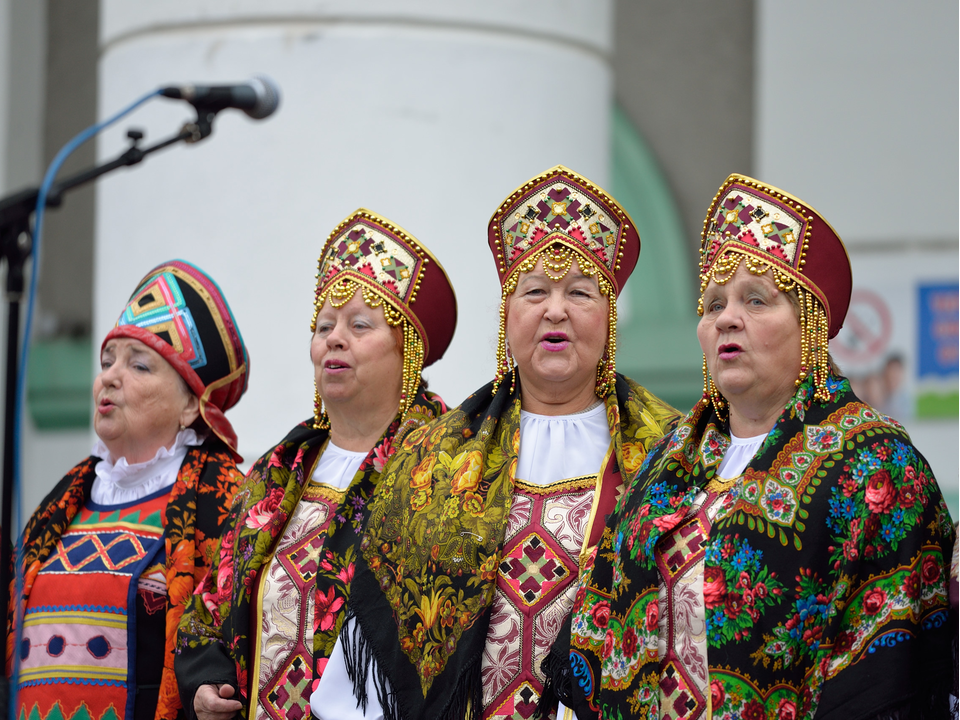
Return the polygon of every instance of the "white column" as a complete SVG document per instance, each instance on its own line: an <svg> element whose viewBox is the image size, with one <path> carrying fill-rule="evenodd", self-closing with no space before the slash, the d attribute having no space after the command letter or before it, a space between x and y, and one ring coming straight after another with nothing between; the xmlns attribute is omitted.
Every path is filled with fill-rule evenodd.
<svg viewBox="0 0 960 720"><path fill-rule="evenodd" d="M101 339L113 322L140 276L156 263L176 256L194 262L215 276L233 309L251 354L251 390L230 416L239 434L242 454L251 461L312 411L313 376L307 350L317 256L332 226L363 205L404 226L434 251L452 278L460 301L456 339L442 361L425 375L452 406L493 377L499 288L494 263L486 244L485 224L502 199L530 176L561 162L603 185L608 180L608 115L612 88L608 59L613 13L608 0L545 0L451 3L440 0L279 0L275 2L190 0L150 3L103 0L101 14L100 114L103 118L159 84L239 82L258 72L271 76L284 91L279 112L257 123L234 111L221 114L213 137L194 147L177 146L102 181L98 185L94 336ZM100 140L99 157L112 157L125 146L124 132L131 124L147 129L147 142L160 139L190 118L189 106L158 99Z"/></svg>

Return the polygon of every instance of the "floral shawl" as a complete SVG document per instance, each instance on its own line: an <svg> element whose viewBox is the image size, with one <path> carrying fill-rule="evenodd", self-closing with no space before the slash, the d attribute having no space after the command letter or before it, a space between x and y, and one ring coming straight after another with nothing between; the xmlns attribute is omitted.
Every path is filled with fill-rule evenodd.
<svg viewBox="0 0 960 720"><path fill-rule="evenodd" d="M312 419L297 425L276 447L262 456L248 472L246 482L236 495L219 544L218 561L190 599L180 625L177 646L176 670L183 702L192 718L193 698L201 684L232 684L243 704L240 717L247 717L252 663L251 615L259 574L270 557L302 495L316 458L329 437L329 431L314 429ZM348 488L339 512L329 521L316 579L314 631L314 683L318 680L326 660L332 651L341 627L366 506L386 463L394 451L393 440L440 416L447 409L439 397L421 389L401 428L399 415L368 454Z"/></svg>
<svg viewBox="0 0 960 720"><path fill-rule="evenodd" d="M494 397L488 384L443 418L407 436L380 483L361 545L362 557L358 559L349 614L357 617L357 631L343 639L347 668L357 696L365 703L366 666L375 658L377 692L387 720L479 717L482 710L480 668L507 522L511 507L520 440L520 390L504 382ZM635 471L651 446L678 421L677 412L631 380L618 375L615 394L607 396L606 408L614 449L597 493L609 495L611 511L623 473Z"/></svg>
<svg viewBox="0 0 960 720"><path fill-rule="evenodd" d="M742 476L741 484L729 492L709 530L705 549L704 590L709 676L709 705L714 718L745 720L872 717L913 701L930 707L932 697L946 701L941 684L954 681L946 583L956 533L932 472L901 426L855 398L846 379L828 379L829 403L814 402L811 380L800 386ZM547 662L557 693L581 718L659 718L660 665L657 648L658 575L653 548L683 520L696 495L710 483L729 444L728 427L702 402L650 453L610 521L590 571L583 573L570 621Z"/></svg>
<svg viewBox="0 0 960 720"><path fill-rule="evenodd" d="M165 651L156 720L167 720L183 716L173 667L176 630L188 599L207 571L214 554L214 547L234 495L243 478L226 446L213 436L200 446L189 448L174 484L162 519L165 540L167 597ZM22 592L17 605L17 618L22 618L35 580L43 564L56 547L58 541L89 498L95 477L95 467L101 458L91 456L70 470L45 499L28 522L23 534L23 561L18 570L24 579ZM6 658L7 674L11 672L13 646L15 635L12 611L8 616Z"/></svg>

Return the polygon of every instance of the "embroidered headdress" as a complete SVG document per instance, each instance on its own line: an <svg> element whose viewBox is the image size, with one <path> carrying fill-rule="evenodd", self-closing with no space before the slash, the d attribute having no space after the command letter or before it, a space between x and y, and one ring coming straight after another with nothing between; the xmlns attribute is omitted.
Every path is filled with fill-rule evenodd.
<svg viewBox="0 0 960 720"><path fill-rule="evenodd" d="M443 267L424 245L402 228L371 211L361 208L346 218L330 233L319 259L314 312L310 330L315 331L317 315L327 299L335 309L346 305L358 290L369 308L382 307L389 326L402 328L404 338L402 387L399 413L404 417L417 393L423 369L441 358L451 341L456 327L457 310L455 293ZM317 427L327 427L320 396L315 392L315 415Z"/></svg>
<svg viewBox="0 0 960 720"><path fill-rule="evenodd" d="M799 299L801 334L801 369L797 384L813 373L817 399L827 400L826 379L829 373L828 341L840 331L848 308L852 287L851 266L843 243L829 223L808 204L776 188L742 175L734 174L728 177L713 200L704 221L700 262L701 297L711 279L722 285L729 280L743 261L751 273L758 275L768 272L781 291L795 291ZM724 401L709 375L704 357L704 402L712 401L719 412ZM702 296L697 313L703 314Z"/></svg>
<svg viewBox="0 0 960 720"><path fill-rule="evenodd" d="M601 188L568 168L559 165L531 179L510 194L493 215L488 226L488 242L496 260L502 291L496 373L493 390L513 369L513 362L506 340L505 315L507 298L516 288L520 272L531 272L541 258L546 275L556 281L563 279L576 259L585 275L596 275L601 293L609 299L609 325L607 346L597 370L597 394L602 397L613 388L615 380L616 328L616 297L635 267L640 250L640 238L634 223L623 208Z"/></svg>
<svg viewBox="0 0 960 720"><path fill-rule="evenodd" d="M157 352L178 372L198 399L201 419L223 441L239 461L236 433L223 413L238 402L248 386L249 358L241 335L226 299L213 279L198 267L181 260L172 260L157 266L141 280L114 327L104 339L101 349L113 338L126 337L138 340Z"/></svg>

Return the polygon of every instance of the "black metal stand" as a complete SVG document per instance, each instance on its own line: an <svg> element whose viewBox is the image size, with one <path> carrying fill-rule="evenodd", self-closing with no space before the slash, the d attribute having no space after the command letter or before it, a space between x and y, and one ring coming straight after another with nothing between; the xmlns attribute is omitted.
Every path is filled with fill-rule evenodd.
<svg viewBox="0 0 960 720"><path fill-rule="evenodd" d="M7 304L6 361L3 425L3 463L0 484L0 618L7 619L11 601L11 581L15 574L13 566L12 550L17 539L12 527L16 406L17 375L27 369L17 367L20 353L20 302L24 289L24 266L32 251L31 215L35 212L40 188L29 188L0 199L0 259L7 267L5 298ZM59 207L66 191L87 183L118 168L138 164L148 155L179 142L196 143L210 135L216 112L197 107L197 120L187 124L175 135L146 148L138 147L143 134L136 130L127 131L132 145L114 160L76 174L53 184L47 196L46 207ZM10 682L5 673L0 673L0 720L9 718ZM13 652L18 653L20 648L14 647Z"/></svg>

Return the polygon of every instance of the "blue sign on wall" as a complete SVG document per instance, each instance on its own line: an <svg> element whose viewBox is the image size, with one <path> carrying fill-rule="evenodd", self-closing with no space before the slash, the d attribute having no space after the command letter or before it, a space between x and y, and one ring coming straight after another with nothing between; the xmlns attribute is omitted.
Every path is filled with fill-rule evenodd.
<svg viewBox="0 0 960 720"><path fill-rule="evenodd" d="M918 307L919 311L918 326L918 375L921 379L926 376L956 376L960 367L958 360L958 343L960 339L958 332L958 310L960 310L960 285L954 284L942 284L918 285Z"/></svg>

